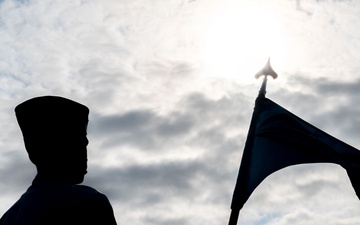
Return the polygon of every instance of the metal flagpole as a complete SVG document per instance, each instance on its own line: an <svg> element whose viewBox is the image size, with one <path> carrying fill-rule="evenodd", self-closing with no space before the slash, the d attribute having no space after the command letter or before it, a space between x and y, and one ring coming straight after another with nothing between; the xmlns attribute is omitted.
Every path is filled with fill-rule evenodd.
<svg viewBox="0 0 360 225"><path fill-rule="evenodd" d="M229 221L228 225L237 225L238 218L239 216L239 212L241 212L237 209L232 209L231 212Z"/></svg>
<svg viewBox="0 0 360 225"><path fill-rule="evenodd" d="M272 68L270 64L270 58L269 58L265 66L257 73L256 72L255 78L257 79L262 76L264 76L264 78L261 87L259 91L259 97L265 97L266 92L267 78L269 76L270 76L274 79L276 79L278 75L277 74ZM232 208L230 216L228 225L237 225L238 219L239 217L240 209ZM236 201L236 199L233 199L233 201ZM234 192L235 193L236 189Z"/></svg>
<svg viewBox="0 0 360 225"><path fill-rule="evenodd" d="M276 72L272 69L270 62L270 58L269 58L266 64L255 76L256 80L257 79L262 76L264 76L264 78L261 87L259 91L259 96L261 95L265 96L266 92L267 78L269 76L273 77L273 79L276 79L278 76Z"/></svg>

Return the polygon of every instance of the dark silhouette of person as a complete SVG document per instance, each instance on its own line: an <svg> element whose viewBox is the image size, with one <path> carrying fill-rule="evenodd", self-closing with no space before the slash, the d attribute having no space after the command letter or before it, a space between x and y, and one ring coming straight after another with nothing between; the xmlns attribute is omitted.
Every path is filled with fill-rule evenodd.
<svg viewBox="0 0 360 225"><path fill-rule="evenodd" d="M82 225L91 225L95 224L112 225L116 224L112 207L107 197L93 188L79 184L83 182L87 169L87 129L89 109L85 106L69 99L55 96L42 96L25 101L15 108L16 117L23 135L26 150L32 163L36 166L37 174L31 185L21 197L0 219L0 225Z"/></svg>

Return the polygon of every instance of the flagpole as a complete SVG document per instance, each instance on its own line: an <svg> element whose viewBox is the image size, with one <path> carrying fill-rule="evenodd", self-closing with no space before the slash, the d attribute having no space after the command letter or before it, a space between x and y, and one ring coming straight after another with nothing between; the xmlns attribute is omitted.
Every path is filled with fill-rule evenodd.
<svg viewBox="0 0 360 225"><path fill-rule="evenodd" d="M263 81L261 87L259 91L259 96L265 96L266 94L267 77L269 75L264 75Z"/></svg>
<svg viewBox="0 0 360 225"><path fill-rule="evenodd" d="M269 76L273 77L273 79L276 79L278 75L277 74L272 68L270 62L270 58L269 58L266 64L255 76L256 80L257 79L262 76L264 76L264 78L261 87L259 91L259 96L265 96L266 92L267 78Z"/></svg>
<svg viewBox="0 0 360 225"><path fill-rule="evenodd" d="M258 77L264 76L264 78L261 87L259 91L259 97L265 97L266 92L267 78L269 76L273 77L273 79L276 79L278 75L277 74L272 68L270 64L270 58L269 58L266 64L255 76L256 79L260 78ZM237 225L238 220L240 211L241 208L235 207L233 208L232 208L230 216L228 225ZM240 191L235 188L233 197L233 201L234 203L234 198L236 194L234 194ZM237 186L238 185L234 186L237 187Z"/></svg>
<svg viewBox="0 0 360 225"><path fill-rule="evenodd" d="M237 223L239 215L240 210L234 209L232 209L231 212L229 221L228 225L237 225Z"/></svg>

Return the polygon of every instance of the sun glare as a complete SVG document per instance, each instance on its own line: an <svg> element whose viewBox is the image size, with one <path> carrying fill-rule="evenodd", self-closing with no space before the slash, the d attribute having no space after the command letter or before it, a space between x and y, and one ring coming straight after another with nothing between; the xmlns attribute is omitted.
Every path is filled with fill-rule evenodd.
<svg viewBox="0 0 360 225"><path fill-rule="evenodd" d="M274 67L279 61L283 62L285 57L286 44L276 20L271 14L259 6L243 5L229 6L219 9L210 22L204 38L205 39L204 50L205 66L206 74L210 76L225 77L238 80L239 82L248 83L256 82L253 75L260 70L265 64L268 58L271 57L271 62Z"/></svg>

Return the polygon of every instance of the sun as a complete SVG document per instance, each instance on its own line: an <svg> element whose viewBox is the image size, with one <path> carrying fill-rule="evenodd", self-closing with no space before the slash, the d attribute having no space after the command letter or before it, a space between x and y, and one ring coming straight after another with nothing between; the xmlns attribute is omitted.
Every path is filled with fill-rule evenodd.
<svg viewBox="0 0 360 225"><path fill-rule="evenodd" d="M283 62L286 57L286 41L282 33L281 29L274 16L259 5L244 4L232 5L223 6L212 15L212 19L209 23L203 38L204 42L203 55L206 74L212 76L235 79L241 82L246 83L256 82L253 75L260 70L265 64L270 56L274 70L279 62Z"/></svg>

